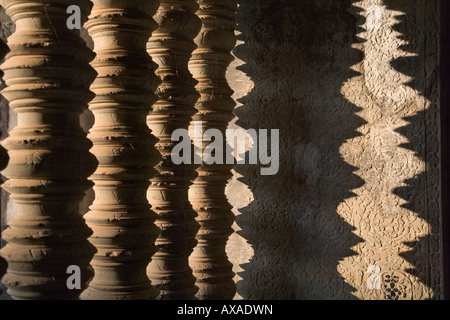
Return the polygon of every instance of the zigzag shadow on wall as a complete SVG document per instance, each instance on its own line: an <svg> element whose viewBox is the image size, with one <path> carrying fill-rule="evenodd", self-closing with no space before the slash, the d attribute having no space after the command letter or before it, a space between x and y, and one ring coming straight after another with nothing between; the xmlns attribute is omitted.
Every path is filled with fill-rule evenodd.
<svg viewBox="0 0 450 320"><path fill-rule="evenodd" d="M392 67L399 72L410 77L411 81L405 84L416 91L429 102L428 106L423 105L422 110L412 116L403 118L408 124L395 131L407 138L408 142L399 146L412 151L424 164L424 171L414 177L404 181L405 186L394 189L392 192L407 202L402 207L414 212L429 225L426 235L414 241L404 243L411 249L399 254L413 266L406 271L416 277L425 287L424 291L431 290L428 297L412 297L417 299L439 298L441 294L440 283L440 263L439 232L440 226L439 217L440 213L439 196L439 142L438 138L439 112L437 105L438 76L439 74L437 56L439 41L437 30L438 17L428 2L421 0L383 0L389 10L400 11L396 19L400 22L392 28L401 34L399 38L406 42L399 49L410 55L396 59L391 62ZM427 68L432 65L434 69Z"/></svg>
<svg viewBox="0 0 450 320"><path fill-rule="evenodd" d="M353 173L358 169L345 162L339 150L346 141L360 135L355 131L366 122L356 114L360 109L345 98L341 92L342 85L351 78L360 75L349 68L364 59L362 52L352 47L363 17L351 15L352 1L276 0L272 1L242 0L238 11L238 30L243 44L236 47L234 54L245 63L240 69L253 81L254 87L246 96L238 100L243 105L235 110L238 125L245 129L280 129L280 169L276 176L262 176L257 165L236 165L235 170L244 177L239 180L253 192L253 201L241 210L235 221L242 230L237 232L253 247L254 254L249 262L240 266L245 270L238 274L243 278L237 283L238 293L245 299L343 299L355 299L354 288L339 272L338 265L344 258L356 254L351 248L363 240L354 234L355 228L346 222L336 209L344 200L355 196L352 190L360 188L365 182Z"/></svg>

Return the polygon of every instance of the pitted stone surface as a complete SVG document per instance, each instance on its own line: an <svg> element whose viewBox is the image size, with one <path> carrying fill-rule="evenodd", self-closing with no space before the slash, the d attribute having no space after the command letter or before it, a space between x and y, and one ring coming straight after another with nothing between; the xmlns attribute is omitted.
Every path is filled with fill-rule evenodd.
<svg viewBox="0 0 450 320"><path fill-rule="evenodd" d="M263 177L256 166L237 166L235 176L226 190L237 217L235 228L238 232L231 236L227 249L237 275L238 298L267 299L415 299L443 298L441 290L439 155L438 32L439 10L437 1L368 0L358 1L309 0L305 1L269 1L243 0L238 9L238 44L234 51L237 60L228 74L229 83L236 92L234 98L241 103L236 109L236 126L246 128L280 128L280 172L274 177ZM376 278L380 284L379 289L369 289Z"/></svg>

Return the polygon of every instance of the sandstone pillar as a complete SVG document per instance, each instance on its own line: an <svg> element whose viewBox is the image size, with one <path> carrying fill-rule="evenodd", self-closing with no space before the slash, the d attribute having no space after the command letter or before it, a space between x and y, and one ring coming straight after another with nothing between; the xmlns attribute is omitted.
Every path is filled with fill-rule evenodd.
<svg viewBox="0 0 450 320"><path fill-rule="evenodd" d="M91 88L96 95L89 107L95 117L95 123L89 135L94 144L92 151L99 161L99 166L91 178L94 182L95 200L86 218L88 225L94 230L90 240L98 250L91 263L95 271L95 275L87 290L82 295L82 299L108 300L119 299L153 299L158 295L158 291L151 283L146 274L146 269L156 249L154 242L159 232L154 223L156 215L151 209L147 199L147 192L150 182L150 178L156 174L155 166L160 158L154 145L156 140L147 126L146 118L151 106L156 100L155 90L160 82L155 73L156 65L146 51L146 44L152 32L157 26L152 17L158 8L159 0L94 0L92 13L86 27L93 39L96 58L91 64L99 74Z"/></svg>
<svg viewBox="0 0 450 320"><path fill-rule="evenodd" d="M198 176L190 190L190 200L198 215L197 219L201 227L197 235L198 243L190 259L190 264L197 279L196 284L199 288L198 299L233 299L236 289L233 279L232 265L228 260L225 249L229 235L233 232L232 225L235 218L225 194L225 187L230 177L233 165L225 164L226 155L224 151L222 164L203 165L197 170ZM194 77L198 82L197 89L201 96L196 105L197 113L192 119L202 123L202 130L217 129L221 131L225 140L225 132L229 122L233 119L233 110L236 104L231 97L233 93L226 80L226 71L233 58L230 52L235 46L236 39L234 35L237 0L198 0L200 7L197 13L202 22L202 28L195 42L199 48L194 52L189 65ZM204 141L200 146L204 151L210 142Z"/></svg>
<svg viewBox="0 0 450 320"><path fill-rule="evenodd" d="M8 243L1 251L1 255L8 261L8 269L3 281L13 299L76 299L92 274L88 266L95 250L87 239L91 232L79 211L79 204L91 183L86 179L95 170L96 160L89 152L91 145L79 124L79 116L93 96L88 89L96 74L89 65L94 56L81 38L78 30L68 30L66 23L68 17L66 10L74 2L67 0L29 1L23 0L5 0L1 3L16 25L16 31L8 40L10 51L1 67L7 87L1 92L18 116L18 124L3 143L9 153L10 161L3 173L9 180L3 185L17 205L17 214L2 235ZM69 266L77 266L81 272L81 289L70 290L67 285ZM85 21L91 8L91 1L80 0L76 3L81 9L81 21Z"/></svg>
<svg viewBox="0 0 450 320"><path fill-rule="evenodd" d="M195 13L199 5L193 0L162 0L161 5L155 18L159 25L148 43L148 52L159 65L157 73L162 78L162 83L158 89L158 100L148 118L148 124L159 140L157 147L162 156L162 161L157 167L159 174L151 180L148 197L158 215L157 224L161 230L161 234L155 244L160 247L148 269L148 275L153 282L161 290L160 299L195 299L195 294L198 290L189 263L189 257L197 242L195 238L199 226L195 219L196 214L189 201L188 195L189 187L196 175L195 167L191 164L183 164L177 165L172 162L171 153L176 142L171 141L172 133L178 129L188 129L191 120L196 111L194 107L199 95L195 88L196 82L193 78L187 66L192 53L196 46L193 41L200 30L201 22Z"/></svg>

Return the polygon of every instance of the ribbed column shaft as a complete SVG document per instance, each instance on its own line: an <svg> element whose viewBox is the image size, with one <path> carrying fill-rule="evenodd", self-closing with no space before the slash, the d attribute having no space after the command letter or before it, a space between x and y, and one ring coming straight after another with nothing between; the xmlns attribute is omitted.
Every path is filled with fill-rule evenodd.
<svg viewBox="0 0 450 320"><path fill-rule="evenodd" d="M195 218L197 214L193 209L188 198L189 187L196 175L195 166L187 164L176 165L172 162L171 153L176 142L171 141L172 133L178 129L188 129L191 120L196 111L194 106L199 96L195 88L196 81L192 77L188 67L188 62L196 46L193 41L200 29L201 25L200 19L195 15L198 5L194 0L163 0L155 18L159 26L150 39L147 48L149 53L158 64L157 74L163 80L157 91L159 99L147 119L149 126L160 141L156 145L162 156L162 160L157 167L159 174L151 180L151 186L148 192L148 198L158 215L156 223L162 231L156 242L159 249L148 269L148 274L152 281L160 290L160 299L195 299L195 294L198 289L195 285L195 279L189 266L189 257L196 243L195 236L199 228Z"/></svg>
<svg viewBox="0 0 450 320"><path fill-rule="evenodd" d="M79 125L79 117L93 95L88 89L96 74L89 65L94 56L81 38L78 30L68 30L66 23L68 17L66 10L74 2L69 0L30 1L20 0L5 0L1 3L16 25L16 32L7 40L11 50L1 67L7 87L1 93L10 102L10 106L17 114L18 123L3 144L9 153L10 161L3 173L9 180L3 185L17 205L17 214L3 233L3 238L9 243L0 252L8 263L8 269L3 281L13 299L76 299L93 274L88 265L96 249L86 240L91 233L80 213L79 205L86 191L92 184L86 179L95 169L97 162L89 150L92 145ZM70 290L66 283L69 276L67 270L73 264L81 269L81 289ZM81 9L81 19L84 23L92 5L90 1L78 0L77 4Z"/></svg>
<svg viewBox="0 0 450 320"><path fill-rule="evenodd" d="M201 123L203 132L209 129L218 129L222 134L224 143L223 148L223 164L204 164L197 170L198 176L190 189L190 200L198 215L197 219L201 227L197 235L198 244L190 258L190 264L197 279L196 284L199 288L198 299L233 299L236 289L233 279L232 265L228 260L225 249L228 238L233 232L232 225L235 217L225 195L225 189L227 182L231 176L232 165L226 163L225 133L229 122L233 119L233 110L236 104L231 97L233 92L227 83L226 74L227 69L234 57L229 53L234 47L236 42L235 33L235 24L237 0L198 0L200 8L197 13L202 22L202 28L195 42L198 47L194 52L189 65L190 69L198 83L196 87L201 96L196 105L198 111L193 120ZM203 140L201 146L203 152L211 142Z"/></svg>
<svg viewBox="0 0 450 320"><path fill-rule="evenodd" d="M91 263L95 271L95 275L87 290L82 295L82 299L108 300L135 299L154 299L159 293L146 276L146 269L156 249L154 242L159 233L159 229L155 225L156 214L152 211L147 199L147 191L151 179L156 173L154 167L161 158L155 147L156 140L145 122L152 105L157 99L154 93L160 81L155 74L156 65L146 51L146 44L152 32L157 26L152 17L158 8L159 0L94 0L92 13L86 27L93 39L96 58L91 64L99 74L91 88L96 95L89 107L95 117L95 123L88 137L95 143L92 152L99 160L99 166L91 178L94 182L95 200L86 217L88 225L94 230L90 240L98 250Z"/></svg>

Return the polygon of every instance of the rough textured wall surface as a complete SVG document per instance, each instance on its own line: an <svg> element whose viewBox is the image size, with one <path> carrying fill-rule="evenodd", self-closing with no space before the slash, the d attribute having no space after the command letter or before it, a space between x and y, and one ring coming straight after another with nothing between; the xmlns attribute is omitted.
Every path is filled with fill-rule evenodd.
<svg viewBox="0 0 450 320"><path fill-rule="evenodd" d="M235 234L231 237L227 248L230 260L234 263L238 292L235 298L256 299L416 299L441 298L439 153L438 32L439 0L369 0L359 1L341 0L240 0L238 12L238 44L234 51L236 59L227 74L238 104L234 128L280 129L280 172L275 176L261 176L258 165L238 165L235 169L235 176L228 186L227 193L236 215ZM11 32L12 25L1 15L3 37ZM7 218L15 212L10 207ZM93 123L86 120L86 129ZM86 206L92 201L87 197Z"/></svg>
<svg viewBox="0 0 450 320"><path fill-rule="evenodd" d="M228 251L237 273L238 298L253 299L426 299L441 298L440 281L440 214L439 163L438 24L439 2L428 0L374 0L352 1L316 0L295 1L291 0L241 0L238 14L239 45L235 49L237 70L230 70L229 77L241 105L236 109L236 125L245 128L280 128L280 172L275 176L260 176L258 166L236 166L237 175L227 188L231 203L235 206L237 234L230 240Z"/></svg>

